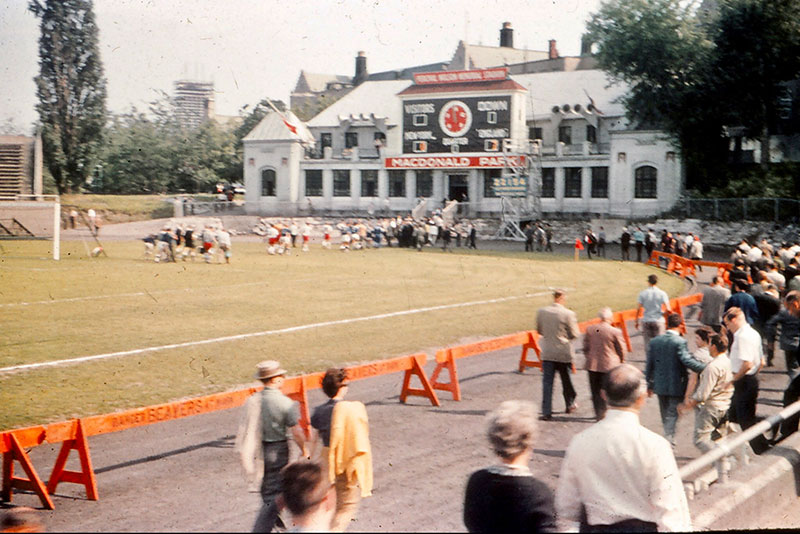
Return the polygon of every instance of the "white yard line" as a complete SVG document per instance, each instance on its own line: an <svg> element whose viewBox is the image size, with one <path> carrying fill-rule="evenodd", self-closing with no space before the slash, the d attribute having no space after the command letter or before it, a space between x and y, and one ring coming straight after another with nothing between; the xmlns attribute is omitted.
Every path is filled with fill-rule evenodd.
<svg viewBox="0 0 800 534"><path fill-rule="evenodd" d="M147 291L104 295L96 295L77 297L73 297L26 302L21 302L0 304L0 308L17 307L50 304L57 304L81 301L144 296L152 297L154 295L173 293L201 291L207 291L211 289L226 289L230 288L263 285L267 285L271 281L263 281L261 282L252 282L228 285L199 286L195 287L171 289ZM298 279L297 282L303 282L317 280L314 278Z"/></svg>
<svg viewBox="0 0 800 534"><path fill-rule="evenodd" d="M426 307L352 318L313 323L273 330L234 335L201 340L157 346L81 357L13 366L0 368L0 373L5 373L74 364L86 362L180 348L281 334L345 324L376 320L435 311L497 303L549 295L550 290L528 294L476 301Z"/></svg>

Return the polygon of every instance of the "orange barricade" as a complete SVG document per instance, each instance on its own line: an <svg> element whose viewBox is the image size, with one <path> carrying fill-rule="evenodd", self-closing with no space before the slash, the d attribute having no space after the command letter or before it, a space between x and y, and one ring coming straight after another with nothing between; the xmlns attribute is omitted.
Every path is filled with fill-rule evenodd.
<svg viewBox="0 0 800 534"><path fill-rule="evenodd" d="M360 365L346 368L348 381L354 381L381 375L404 371L404 378L399 401L405 403L408 396L420 396L429 399L432 405L437 406L441 404L435 392L432 383L425 374L423 367L426 362L427 356L422 353L385 360L381 360ZM286 395L300 403L300 423L307 435L310 427L310 416L307 395L308 391L321 388L324 373L320 372L301 376L287 378L283 385L282 390ZM421 388L411 387L410 383L413 376L417 376L421 384Z"/></svg>
<svg viewBox="0 0 800 534"><path fill-rule="evenodd" d="M14 489L33 491L38 495L44 507L51 510L55 507L50 496L61 482L81 484L85 487L88 500L98 500L97 482L92 466L87 437L94 435L113 432L155 423L242 406L249 396L261 390L260 386L175 402L39 426L22 428L0 433L0 452L3 456L2 500L11 502ZM375 362L347 368L350 381L401 371L405 373L400 399L404 403L408 396L421 396L430 400L434 406L441 405L424 371L426 354L421 353ZM300 402L301 424L307 433L310 419L306 391L321 388L323 372L286 378L282 389L286 395ZM63 443L47 485L41 481L25 449L45 443ZM66 463L72 450L78 451L80 471L65 470ZM18 461L28 478L14 477L14 463ZM412 376L417 376L422 385L421 389L410 386Z"/></svg>
<svg viewBox="0 0 800 534"><path fill-rule="evenodd" d="M529 344L531 349L535 346L536 354L540 353L534 339L539 336L533 332L522 332L474 343L440 350L436 353L437 365L431 377L432 388L451 392L454 400L459 401L461 397L455 360L461 358L522 345L524 347ZM448 369L450 381L445 383L438 380L443 369ZM523 348L523 358L527 349Z"/></svg>
<svg viewBox="0 0 800 534"><path fill-rule="evenodd" d="M75 439L64 441L47 485L48 494L53 494L60 482L67 482L85 485L88 500L98 500L96 478L93 470L88 447L88 442L80 419L74 420L75 428ZM73 449L78 451L81 471L70 471L64 469L70 453Z"/></svg>
<svg viewBox="0 0 800 534"><path fill-rule="evenodd" d="M54 505L45 486L42 482L24 448L38 445L44 441L45 428L40 426L27 428L2 434L3 458L3 470L2 501L11 502L14 488L24 490L32 491L38 495L45 509L54 510ZM14 477L14 461L18 461L28 478Z"/></svg>

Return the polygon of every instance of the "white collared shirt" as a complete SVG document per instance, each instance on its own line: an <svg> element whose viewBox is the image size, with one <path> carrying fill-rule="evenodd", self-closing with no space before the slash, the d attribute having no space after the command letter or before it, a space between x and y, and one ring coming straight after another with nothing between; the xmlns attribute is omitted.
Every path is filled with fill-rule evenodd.
<svg viewBox="0 0 800 534"><path fill-rule="evenodd" d="M731 346L729 355L731 364L731 369L734 374L738 373L742 366L743 362L747 361L753 364L747 375L754 375L759 371L763 355L761 336L750 325L746 323L733 334L733 342Z"/></svg>
<svg viewBox="0 0 800 534"><path fill-rule="evenodd" d="M691 521L687 502L671 447L665 439L640 425L638 414L610 407L604 419L576 435L571 441L562 464L555 500L557 525L560 531L578 531L581 514L581 506L585 507L587 520L590 525L608 525L629 519L654 522L660 531L691 531Z"/></svg>

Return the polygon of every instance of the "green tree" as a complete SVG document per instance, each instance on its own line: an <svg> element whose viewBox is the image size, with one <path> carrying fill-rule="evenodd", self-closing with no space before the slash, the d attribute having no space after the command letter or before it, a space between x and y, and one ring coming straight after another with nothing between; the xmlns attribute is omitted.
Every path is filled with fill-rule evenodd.
<svg viewBox="0 0 800 534"><path fill-rule="evenodd" d="M208 121L195 128L184 128L176 116L172 100L165 94L150 104L149 112L145 114L133 109L128 113L114 117L109 127L108 140L103 152L104 191L129 194L181 192L210 192L218 181L227 181L226 173L236 156L236 140L234 133L221 127L215 121Z"/></svg>
<svg viewBox="0 0 800 534"><path fill-rule="evenodd" d="M745 137L762 140L762 163L768 163L768 133L775 123L777 100L782 82L796 78L800 73L800 0L721 0L716 14L701 20L693 9L695 4L677 0L609 0L592 18L588 27L590 37L598 46L598 62L613 78L627 83L631 88L624 102L630 119L641 127L659 127L672 134L681 151L685 167L687 188L703 191L725 186L729 178L737 174L728 172L729 141L725 134L726 127L744 127Z"/></svg>
<svg viewBox="0 0 800 534"><path fill-rule="evenodd" d="M716 94L724 95L725 107L723 111L728 126L743 126L746 138L761 141L761 164L769 163L769 131L775 131L778 117L777 106L783 82L790 81L800 76L800 0L729 0L720 5L719 12L710 29L716 46L713 61L713 77Z"/></svg>
<svg viewBox="0 0 800 534"><path fill-rule="evenodd" d="M81 188L94 170L103 136L103 131L106 119L106 86L98 48L98 33L91 0L31 0L27 6L40 20L39 57L40 73L35 79L38 100L37 109L39 113L45 163L50 171L60 194Z"/></svg>
<svg viewBox="0 0 800 534"><path fill-rule="evenodd" d="M723 124L715 108L716 102L709 93L709 67L714 47L692 12L677 0L613 0L603 4L587 25L590 37L597 45L598 65L615 79L626 83L631 88L624 100L629 119L641 128L661 128L672 134L681 151L687 171L687 187L710 187L718 175L702 171L716 166L708 162L725 161L727 146L722 139Z"/></svg>

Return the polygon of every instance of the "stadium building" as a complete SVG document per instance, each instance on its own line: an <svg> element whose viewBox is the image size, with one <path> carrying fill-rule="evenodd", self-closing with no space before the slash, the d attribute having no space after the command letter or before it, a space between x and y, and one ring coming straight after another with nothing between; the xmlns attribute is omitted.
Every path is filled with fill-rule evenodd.
<svg viewBox="0 0 800 534"><path fill-rule="evenodd" d="M345 95L305 123L292 114L270 114L244 138L244 170L247 212L260 214L351 213L408 213L424 198L431 210L452 199L467 203L463 212L473 216L495 216L505 208L501 196L522 195L535 196L542 215L564 213L632 218L651 216L672 208L681 193L681 165L678 153L663 132L638 129L627 121L620 99L627 87L612 84L591 58L588 43L583 43L581 57L561 57L553 40L546 51L513 49L513 29L505 22L498 47L476 46L460 42L449 63L365 75L366 63L361 53L356 61L357 80ZM529 168L530 185L512 180L522 168Z"/></svg>

